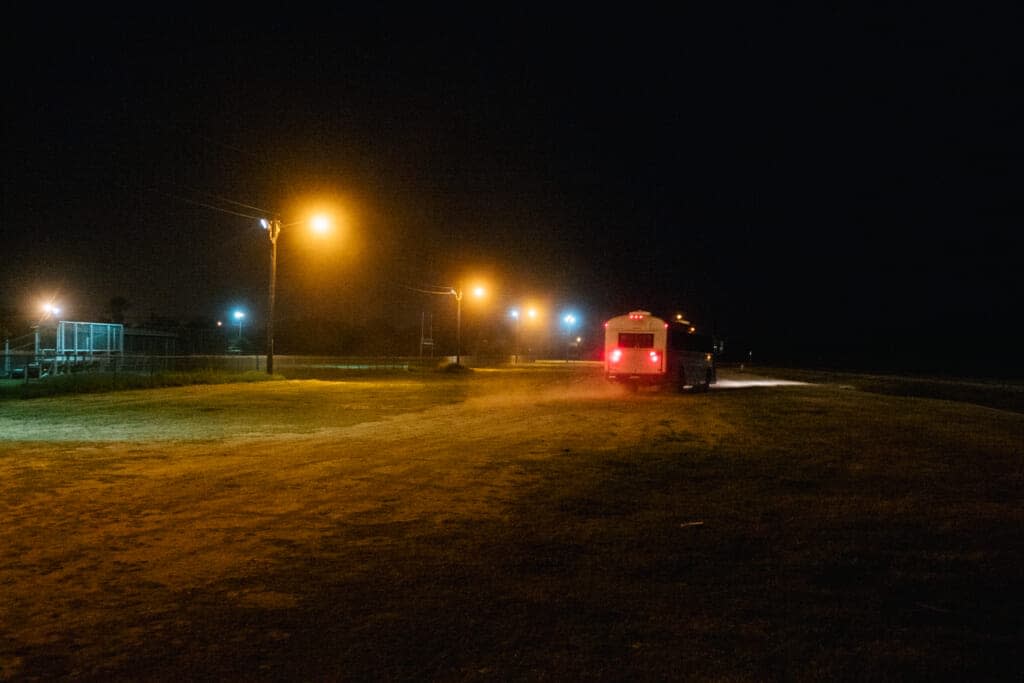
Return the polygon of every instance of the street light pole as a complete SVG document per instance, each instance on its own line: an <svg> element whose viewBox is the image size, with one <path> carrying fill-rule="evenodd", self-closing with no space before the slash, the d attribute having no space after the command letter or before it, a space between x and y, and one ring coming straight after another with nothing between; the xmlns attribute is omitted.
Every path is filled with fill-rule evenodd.
<svg viewBox="0 0 1024 683"><path fill-rule="evenodd" d="M271 247L270 256L268 303L266 327L266 348L267 359L266 368L267 374L272 375L274 371L274 332L277 256L277 241L283 227L289 227L304 222L300 220L282 225L280 218L260 219L261 226L267 231L268 239ZM326 233L330 228L332 222L329 216L321 214L312 217L310 223L313 230L319 233Z"/></svg>
<svg viewBox="0 0 1024 683"><path fill-rule="evenodd" d="M274 317L276 282L277 240L281 230L281 223L279 219L263 220L263 226L266 230L271 247L270 254L270 266L267 321L266 326L266 371L268 375L272 375L274 371Z"/></svg>
<svg viewBox="0 0 1024 683"><path fill-rule="evenodd" d="M457 344L456 365L460 365L461 355L461 304L463 293L461 288L457 290L453 288L450 293L455 296L457 303Z"/></svg>
<svg viewBox="0 0 1024 683"><path fill-rule="evenodd" d="M510 312L510 316L515 320L515 327L513 355L513 364L517 365L519 360L519 348L520 344L519 340L520 336L520 314L518 309L514 309Z"/></svg>
<svg viewBox="0 0 1024 683"><path fill-rule="evenodd" d="M245 313L241 311L235 311L233 315L238 323L238 335L237 340L240 348L242 334L242 323Z"/></svg>
<svg viewBox="0 0 1024 683"><path fill-rule="evenodd" d="M566 340L565 355L565 362L569 363L569 349L571 342L572 331L576 321L576 317L572 314L566 314L563 319L566 324L568 336Z"/></svg>

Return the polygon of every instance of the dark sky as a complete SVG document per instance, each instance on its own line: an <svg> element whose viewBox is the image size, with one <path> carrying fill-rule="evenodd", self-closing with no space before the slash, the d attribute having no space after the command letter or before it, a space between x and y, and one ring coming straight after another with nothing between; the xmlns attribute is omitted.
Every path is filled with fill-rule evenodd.
<svg viewBox="0 0 1024 683"><path fill-rule="evenodd" d="M606 317L640 307L662 314L678 310L740 345L780 356L795 350L807 356L900 353L994 355L1017 366L1023 176L1020 17L963 8L953 16L914 11L753 11L735 6L719 15L684 11L560 14L551 10L409 15L398 12L305 14L300 22L273 17L66 15L5 25L0 305L29 315L38 300L55 295L80 319L103 317L114 295L130 300L129 316L217 317L242 304L258 319L265 304L268 244L254 217L273 210L288 222L310 198L329 198L346 213L334 241L314 247L298 229L286 230L279 245L280 317L315 315L358 321L389 316L413 326L424 308L451 305L409 288L451 284L478 272L490 275L496 309L535 296L555 310L575 307L595 331Z"/></svg>

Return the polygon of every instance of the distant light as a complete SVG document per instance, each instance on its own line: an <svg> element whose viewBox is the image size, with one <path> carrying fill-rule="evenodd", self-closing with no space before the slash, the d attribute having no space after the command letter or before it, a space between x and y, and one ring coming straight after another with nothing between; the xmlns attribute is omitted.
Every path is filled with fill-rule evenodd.
<svg viewBox="0 0 1024 683"><path fill-rule="evenodd" d="M486 290L482 286L478 286L473 289L473 294L478 298L482 298L486 294Z"/></svg>
<svg viewBox="0 0 1024 683"><path fill-rule="evenodd" d="M330 230L331 222L327 216L322 215L318 215L312 218L311 225L313 231L319 234L325 234Z"/></svg>
<svg viewBox="0 0 1024 683"><path fill-rule="evenodd" d="M236 311L232 314L236 320L240 320L245 317L245 313L241 311Z"/></svg>
<svg viewBox="0 0 1024 683"><path fill-rule="evenodd" d="M534 308L530 308L527 312L528 317L532 318L536 318L537 316L537 312Z"/></svg>
<svg viewBox="0 0 1024 683"><path fill-rule="evenodd" d="M582 338L578 336L576 338L576 342L579 343L583 340L580 339Z"/></svg>
<svg viewBox="0 0 1024 683"><path fill-rule="evenodd" d="M265 219L260 219L260 223L263 229L267 230L268 228L269 230L269 225L270 225L268 220L264 218Z"/></svg>
<svg viewBox="0 0 1024 683"><path fill-rule="evenodd" d="M223 325L222 321L218 320L216 323L217 326L220 327Z"/></svg>
<svg viewBox="0 0 1024 683"><path fill-rule="evenodd" d="M517 319L519 318L519 311L516 309L511 309L509 312L510 317Z"/></svg>
<svg viewBox="0 0 1024 683"><path fill-rule="evenodd" d="M749 380L736 380L718 379L716 389L735 389L752 387L775 386L793 386L806 385L809 384L805 382L786 380L767 379Z"/></svg>
<svg viewBox="0 0 1024 683"><path fill-rule="evenodd" d="M696 329L695 326L691 326L690 328L689 326L689 333L695 333Z"/></svg>
<svg viewBox="0 0 1024 683"><path fill-rule="evenodd" d="M564 322L569 325L573 325L576 321L576 317L572 314L566 314L563 319Z"/></svg>

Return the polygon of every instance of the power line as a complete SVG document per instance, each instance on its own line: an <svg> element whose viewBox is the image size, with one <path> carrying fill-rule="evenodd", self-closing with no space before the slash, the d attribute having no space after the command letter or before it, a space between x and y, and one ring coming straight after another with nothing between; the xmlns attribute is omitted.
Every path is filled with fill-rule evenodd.
<svg viewBox="0 0 1024 683"><path fill-rule="evenodd" d="M172 181L164 180L162 184L169 185L196 195L203 195L223 204L227 204L258 212L260 215L252 215L238 212L208 203L184 197L180 194L167 192L156 187L144 188L150 191L164 195L180 201L204 207L213 210L253 219L258 219L277 213L259 207L193 187L181 185Z"/></svg>
<svg viewBox="0 0 1024 683"><path fill-rule="evenodd" d="M422 293L440 295L447 295L452 294L452 287L438 287L427 285L431 289L426 289L407 285L400 283L391 283L399 287Z"/></svg>
<svg viewBox="0 0 1024 683"><path fill-rule="evenodd" d="M262 216L272 215L277 212L269 211L265 209L234 200L201 190L189 187L184 187L189 191L208 196L219 201L255 211L260 212Z"/></svg>
<svg viewBox="0 0 1024 683"><path fill-rule="evenodd" d="M153 192L175 199L179 201L199 206L223 213L254 220L258 220L266 216L252 215L235 211L203 202L176 195L154 188L148 188ZM248 208L256 208L254 207L245 207Z"/></svg>

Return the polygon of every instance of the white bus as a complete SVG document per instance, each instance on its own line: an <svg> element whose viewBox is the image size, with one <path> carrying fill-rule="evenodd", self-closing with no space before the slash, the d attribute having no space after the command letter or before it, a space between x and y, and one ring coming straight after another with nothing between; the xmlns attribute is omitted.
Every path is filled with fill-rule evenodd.
<svg viewBox="0 0 1024 683"><path fill-rule="evenodd" d="M669 323L647 311L637 310L624 315L615 317L605 323L604 365L606 378L610 381L622 383L634 390L642 385L670 386L682 391L687 387L700 391L706 391L717 381L714 340L709 335L697 334L689 322L680 320Z"/></svg>

